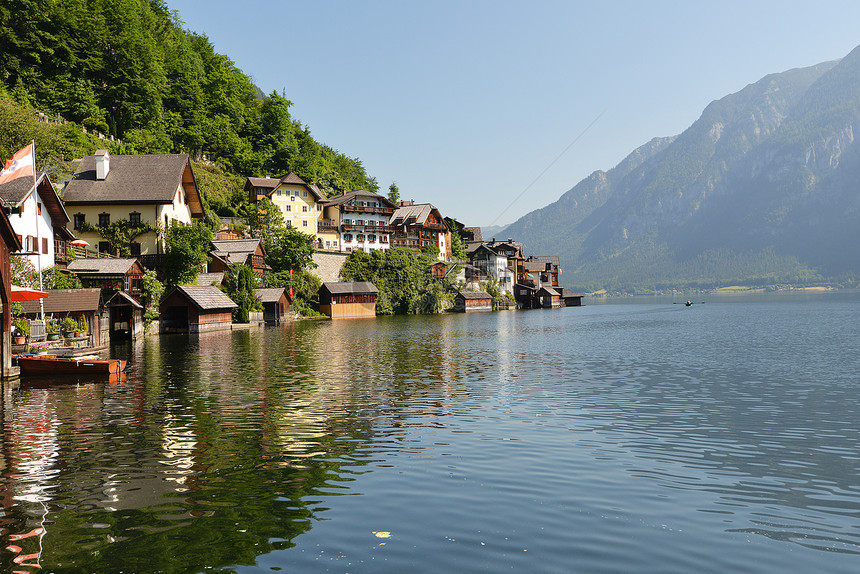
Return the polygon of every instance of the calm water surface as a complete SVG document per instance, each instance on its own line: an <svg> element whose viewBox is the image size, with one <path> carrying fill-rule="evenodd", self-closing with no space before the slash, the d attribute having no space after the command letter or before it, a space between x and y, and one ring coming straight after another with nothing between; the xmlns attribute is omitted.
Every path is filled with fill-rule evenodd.
<svg viewBox="0 0 860 574"><path fill-rule="evenodd" d="M51 387L36 382L5 390L2 403L2 571L41 572L857 572L860 566L860 403L858 399L860 294L838 294L708 300L690 308L657 299L556 310L341 321L305 321L283 327L188 337L152 338L114 351L133 360L126 381L71 383Z"/></svg>

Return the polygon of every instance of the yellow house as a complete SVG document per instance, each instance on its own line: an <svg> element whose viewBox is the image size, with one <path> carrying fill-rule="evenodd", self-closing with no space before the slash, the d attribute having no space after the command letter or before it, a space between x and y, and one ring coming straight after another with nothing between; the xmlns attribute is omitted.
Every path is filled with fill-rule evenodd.
<svg viewBox="0 0 860 574"><path fill-rule="evenodd" d="M284 217L284 221L300 231L316 237L316 248L321 249L331 248L332 240L336 251L339 234L336 228L332 229L325 225L323 219L323 206L326 200L317 187L306 182L293 172L279 178L248 178L245 187L251 201L257 203L264 197L268 197L280 210Z"/></svg>
<svg viewBox="0 0 860 574"><path fill-rule="evenodd" d="M111 156L107 150L98 150L94 156L83 157L77 172L67 184L63 193L63 199L77 235L103 252L112 252L114 248L95 231L83 231L88 225L107 226L119 220L126 220L133 224L148 224L163 229L175 223L189 224L205 215L188 154L123 155ZM146 232L131 243L131 256L162 253L163 247L156 232Z"/></svg>

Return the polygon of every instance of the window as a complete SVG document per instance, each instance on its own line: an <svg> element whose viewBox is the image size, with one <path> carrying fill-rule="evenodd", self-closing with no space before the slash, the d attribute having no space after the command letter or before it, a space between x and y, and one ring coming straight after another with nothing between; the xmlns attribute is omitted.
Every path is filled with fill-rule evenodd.
<svg viewBox="0 0 860 574"><path fill-rule="evenodd" d="M376 242L376 235L374 234L370 234L368 237L369 242L374 243Z"/></svg>
<svg viewBox="0 0 860 574"><path fill-rule="evenodd" d="M307 205L303 205L302 208L302 212L306 212L308 211L308 207Z"/></svg>
<svg viewBox="0 0 860 574"><path fill-rule="evenodd" d="M316 204L316 210L318 211L322 211L322 204Z"/></svg>
<svg viewBox="0 0 860 574"><path fill-rule="evenodd" d="M108 213L102 213L98 215L99 219L99 224L97 224L101 227L106 227L110 225L110 214Z"/></svg>
<svg viewBox="0 0 860 574"><path fill-rule="evenodd" d="M332 242L332 246L335 248L337 248L338 244L338 242L337 240L333 240Z"/></svg>
<svg viewBox="0 0 860 574"><path fill-rule="evenodd" d="M133 212L129 214L129 221L130 225L135 226L139 226L141 223L141 214L138 212Z"/></svg>
<svg viewBox="0 0 860 574"><path fill-rule="evenodd" d="M289 205L285 205L285 211L287 212L291 212L291 205L287 204Z"/></svg>
<svg viewBox="0 0 860 574"><path fill-rule="evenodd" d="M138 242L131 242L129 248L130 246L130 252L131 256L136 257L140 256L141 254L141 244Z"/></svg>
<svg viewBox="0 0 860 574"><path fill-rule="evenodd" d="M360 242L364 242L365 240L365 235L363 234L358 234L357 237L357 241Z"/></svg>
<svg viewBox="0 0 860 574"><path fill-rule="evenodd" d="M47 254L49 253L48 248L48 239L46 238L42 238L42 254Z"/></svg>
<svg viewBox="0 0 860 574"><path fill-rule="evenodd" d="M348 241L346 242L352 241L352 234L345 234L344 237L344 241Z"/></svg>
<svg viewBox="0 0 860 574"><path fill-rule="evenodd" d="M74 229L80 229L85 222L85 215L80 213L74 215Z"/></svg>
<svg viewBox="0 0 860 574"><path fill-rule="evenodd" d="M33 252L37 252L38 250L37 240L35 236L28 236L27 241L27 251Z"/></svg>
<svg viewBox="0 0 860 574"><path fill-rule="evenodd" d="M308 197L308 193L307 190L302 190L302 196L303 198L307 198Z"/></svg>
<svg viewBox="0 0 860 574"><path fill-rule="evenodd" d="M101 253L110 253L112 252L111 248L110 243L106 241L103 241L98 243L98 251Z"/></svg>
<svg viewBox="0 0 860 574"><path fill-rule="evenodd" d="M282 191L283 190L279 189L276 192L277 197L282 195Z"/></svg>
<svg viewBox="0 0 860 574"><path fill-rule="evenodd" d="M42 204L39 202L37 202L37 212L40 217L42 214Z"/></svg>
<svg viewBox="0 0 860 574"><path fill-rule="evenodd" d="M306 220L302 220L303 227L308 227L308 221Z"/></svg>

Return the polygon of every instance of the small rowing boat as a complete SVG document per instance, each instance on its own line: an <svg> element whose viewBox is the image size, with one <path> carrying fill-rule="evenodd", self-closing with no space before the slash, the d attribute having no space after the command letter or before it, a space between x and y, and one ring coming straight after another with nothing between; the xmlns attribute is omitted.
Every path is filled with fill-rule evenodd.
<svg viewBox="0 0 860 574"><path fill-rule="evenodd" d="M115 374L120 373L126 368L126 361L118 359L102 359L96 356L70 357L59 357L55 355L32 355L15 357L22 374L81 374L85 373L106 374Z"/></svg>

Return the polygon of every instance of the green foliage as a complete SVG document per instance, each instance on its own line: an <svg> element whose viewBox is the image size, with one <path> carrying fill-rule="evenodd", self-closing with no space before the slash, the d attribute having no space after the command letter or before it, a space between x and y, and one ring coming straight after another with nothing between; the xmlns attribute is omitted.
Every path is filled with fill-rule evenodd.
<svg viewBox="0 0 860 574"><path fill-rule="evenodd" d="M270 230L263 238L263 246L266 252L266 261L275 272L293 270L317 268L317 264L313 260L315 237L290 227L281 226Z"/></svg>
<svg viewBox="0 0 860 574"><path fill-rule="evenodd" d="M485 292L491 296L495 300L499 300L503 298L505 293L494 277L490 276L486 281L480 283L481 290Z"/></svg>
<svg viewBox="0 0 860 574"><path fill-rule="evenodd" d="M141 293L141 298L145 308L143 316L144 320L144 331L147 331L151 322L159 318L159 303L165 289L164 285L157 279L157 273L153 270L147 270L142 278Z"/></svg>
<svg viewBox="0 0 860 574"><path fill-rule="evenodd" d="M68 315L62 319L62 330L67 331L65 332L78 331L79 329L79 325L77 321L72 317Z"/></svg>
<svg viewBox="0 0 860 574"><path fill-rule="evenodd" d="M438 245L429 243L421 247L421 253L433 259L438 259L440 252Z"/></svg>
<svg viewBox="0 0 860 574"><path fill-rule="evenodd" d="M376 179L368 176L361 162L314 141L308 128L290 116L290 101L275 92L265 97L229 57L217 53L207 37L185 31L177 17L163 0L67 0L61 2L10 0L0 5L0 52L5 57L0 82L8 94L0 99L16 100L15 118L6 118L0 109L0 125L13 143L6 145L6 134L0 134L0 157L7 157L33 138L37 139L37 165L52 163L45 158L80 157L106 146L118 153L188 153L195 159L208 158L232 174L285 173L292 171L328 192L362 188L377 191ZM59 127L16 122L34 108L79 124ZM81 126L119 137L123 143L111 143L83 134ZM231 215L228 202L214 200L212 209L221 215Z"/></svg>
<svg viewBox="0 0 860 574"><path fill-rule="evenodd" d="M108 241L112 249L118 251L120 257L131 257L131 243L140 236L146 233L159 233L161 229L151 224L142 222L137 224L132 224L128 219L120 219L113 222L106 226L93 225L89 223L85 222L80 226L80 231L85 232L93 232L98 233L100 237Z"/></svg>
<svg viewBox="0 0 860 574"><path fill-rule="evenodd" d="M23 287L38 288L38 274L35 267L27 256L21 256L13 255L10 257L11 273L11 283Z"/></svg>
<svg viewBox="0 0 860 574"><path fill-rule="evenodd" d="M409 314L437 308L435 291L428 295L427 291L437 289L429 272L429 265L435 262L433 258L423 254L417 255L411 250L393 248L388 250L369 253L360 250L354 251L348 256L341 271L341 276L344 281L370 281L376 286L379 292L377 296L377 314ZM448 287L446 282L441 289L447 292Z"/></svg>
<svg viewBox="0 0 860 574"><path fill-rule="evenodd" d="M42 285L44 289L78 289L83 287L81 281L75 274L61 270L58 266L51 266L42 270Z"/></svg>
<svg viewBox="0 0 860 574"><path fill-rule="evenodd" d="M166 256L165 277L166 284L171 286L194 283L198 274L209 259L208 254L212 233L210 229L202 223L195 223L188 226L176 224L168 227L164 235Z"/></svg>
<svg viewBox="0 0 860 574"><path fill-rule="evenodd" d="M305 269L296 269L291 276L289 270L267 272L265 279L268 287L282 287L289 288L292 284L293 292L292 304L293 310L303 316L319 316L319 290L322 284L319 278Z"/></svg>
<svg viewBox="0 0 860 574"><path fill-rule="evenodd" d="M397 206L400 199L400 193L399 188L396 183L397 182L392 182L389 188L388 199Z"/></svg>
<svg viewBox="0 0 860 574"><path fill-rule="evenodd" d="M252 237L259 238L263 238L273 230L285 227L283 214L279 208L268 198L262 198L256 205L248 203L244 204L240 210L240 214Z"/></svg>
<svg viewBox="0 0 860 574"><path fill-rule="evenodd" d="M255 277L251 268L243 264L232 264L229 269L226 290L227 295L239 306L233 310L233 322L246 323L250 320L250 311L262 311L262 305L259 300L255 297L254 291L259 285L256 277Z"/></svg>
<svg viewBox="0 0 860 574"><path fill-rule="evenodd" d="M17 317L13 319L12 324L15 332L20 336L28 336L30 332L30 324L28 320L24 317Z"/></svg>
<svg viewBox="0 0 860 574"><path fill-rule="evenodd" d="M462 237L457 224L452 222L451 231L451 249L453 258L462 261L467 259L465 248L465 242Z"/></svg>

